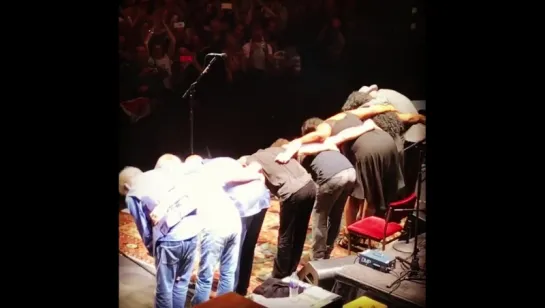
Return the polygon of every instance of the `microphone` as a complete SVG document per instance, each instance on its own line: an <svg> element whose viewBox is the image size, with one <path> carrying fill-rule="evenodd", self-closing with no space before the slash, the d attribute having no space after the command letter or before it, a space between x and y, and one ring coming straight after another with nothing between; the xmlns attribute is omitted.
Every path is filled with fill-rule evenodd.
<svg viewBox="0 0 545 308"><path fill-rule="evenodd" d="M227 57L227 54L225 53L208 53L206 56L220 57L225 58Z"/></svg>

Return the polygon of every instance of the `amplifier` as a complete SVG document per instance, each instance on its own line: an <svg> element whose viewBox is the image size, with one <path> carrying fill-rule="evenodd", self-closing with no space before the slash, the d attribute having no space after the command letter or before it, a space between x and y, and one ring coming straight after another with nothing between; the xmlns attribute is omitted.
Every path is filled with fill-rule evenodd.
<svg viewBox="0 0 545 308"><path fill-rule="evenodd" d="M396 259L383 253L381 250L374 249L372 250L368 249L358 254L358 262L361 264L386 273L395 268Z"/></svg>
<svg viewBox="0 0 545 308"><path fill-rule="evenodd" d="M352 256L315 261L311 261L304 265L304 267L298 272L299 279L307 283L318 286L326 290L331 290L335 281L335 276L336 272L346 265L350 265L356 263L356 257L352 255Z"/></svg>

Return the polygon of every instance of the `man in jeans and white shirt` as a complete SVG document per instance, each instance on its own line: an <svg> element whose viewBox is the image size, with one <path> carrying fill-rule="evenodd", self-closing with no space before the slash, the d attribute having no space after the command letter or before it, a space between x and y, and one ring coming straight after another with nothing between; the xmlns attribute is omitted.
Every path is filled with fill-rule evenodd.
<svg viewBox="0 0 545 308"><path fill-rule="evenodd" d="M201 256L195 294L192 300L192 305L196 305L208 300L211 291L215 266L220 260L220 277L217 289L217 296L233 291L235 284L235 277L238 264L241 238L241 219L234 200L225 192L224 187L229 184L245 183L260 179L261 175L256 172L250 172L242 168L231 172L225 172L216 168L215 164L203 164L201 157L193 156L184 163L184 171L193 178L199 197L199 216L204 226L201 236Z"/></svg>
<svg viewBox="0 0 545 308"><path fill-rule="evenodd" d="M202 230L202 226L196 214L197 210L197 204L191 182L174 181L172 177L160 169L143 172L139 169L134 167L126 167L119 173L119 194L126 196L125 200L130 213L133 217L140 235L150 255L155 256L156 276L156 285L155 308L163 308L184 307L190 278L192 272L197 242L197 235Z"/></svg>
<svg viewBox="0 0 545 308"><path fill-rule="evenodd" d="M224 187L228 195L235 201L236 207L239 212L242 225L240 251L238 265L235 277L235 292L241 295L246 296L250 281L255 248L264 219L266 212L270 205L270 193L265 184L265 179L262 175L261 179L245 183L230 183ZM244 168L237 160L227 157L221 157L203 161L207 168L211 168L227 174L235 174ZM254 170L255 173L260 170Z"/></svg>

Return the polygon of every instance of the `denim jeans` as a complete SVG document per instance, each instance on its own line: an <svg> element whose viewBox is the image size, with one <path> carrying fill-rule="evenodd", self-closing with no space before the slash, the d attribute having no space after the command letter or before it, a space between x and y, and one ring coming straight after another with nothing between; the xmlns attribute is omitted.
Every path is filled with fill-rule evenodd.
<svg viewBox="0 0 545 308"><path fill-rule="evenodd" d="M220 235L210 230L204 230L201 234L201 256L194 296L192 300L192 305L196 305L208 300L211 292L215 266L220 261L220 276L216 292L217 296L234 291L235 273L237 268L240 245L240 228L239 231L224 235Z"/></svg>
<svg viewBox="0 0 545 308"><path fill-rule="evenodd" d="M191 277L198 237L195 236L191 238L183 241L174 241L158 242L155 251L155 263L157 271L156 276L156 285L155 308L163 308L184 307L189 283Z"/></svg>
<svg viewBox="0 0 545 308"><path fill-rule="evenodd" d="M339 233L343 211L346 201L356 182L356 172L354 168L350 168L342 171L335 175L325 182L320 185L318 189L316 200L312 214L312 260L328 259L334 247L335 241Z"/></svg>

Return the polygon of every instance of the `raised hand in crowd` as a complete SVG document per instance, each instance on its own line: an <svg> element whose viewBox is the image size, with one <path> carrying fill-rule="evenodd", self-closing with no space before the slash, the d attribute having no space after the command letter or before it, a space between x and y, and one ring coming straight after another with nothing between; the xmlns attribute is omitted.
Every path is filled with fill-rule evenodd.
<svg viewBox="0 0 545 308"><path fill-rule="evenodd" d="M166 31L169 39L169 46L167 51L167 55L168 55L170 59L173 59L175 51L176 42L176 38L175 36L168 25L166 23L164 18L162 24ZM167 14L165 12L164 17L165 19L167 15Z"/></svg>

